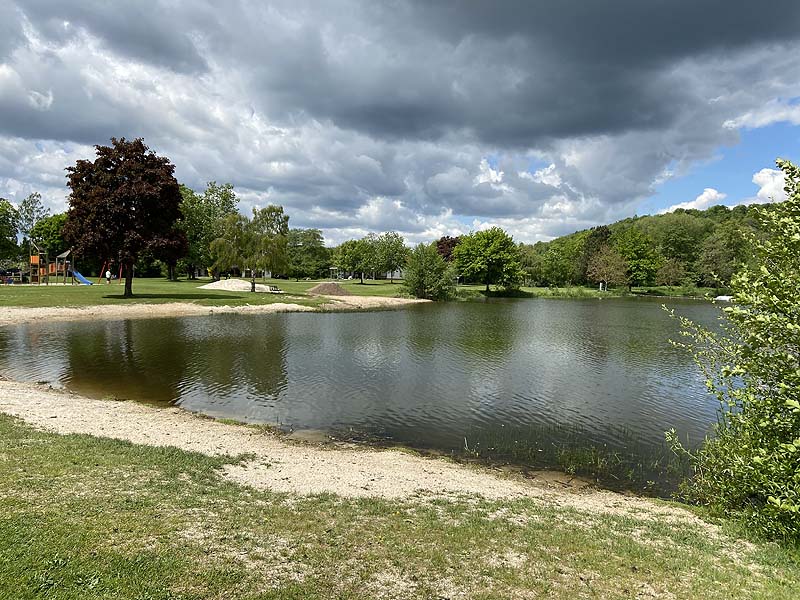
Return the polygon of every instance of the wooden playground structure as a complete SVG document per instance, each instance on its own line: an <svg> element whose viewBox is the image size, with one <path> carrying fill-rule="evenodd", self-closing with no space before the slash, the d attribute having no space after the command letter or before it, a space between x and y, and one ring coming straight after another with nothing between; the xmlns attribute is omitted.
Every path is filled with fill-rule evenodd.
<svg viewBox="0 0 800 600"><path fill-rule="evenodd" d="M55 261L50 262L48 252L43 250L31 240L30 244L29 283L37 285L48 284L52 283L66 285L67 283L74 284L76 283L74 272L69 258L72 250L68 250L56 256Z"/></svg>

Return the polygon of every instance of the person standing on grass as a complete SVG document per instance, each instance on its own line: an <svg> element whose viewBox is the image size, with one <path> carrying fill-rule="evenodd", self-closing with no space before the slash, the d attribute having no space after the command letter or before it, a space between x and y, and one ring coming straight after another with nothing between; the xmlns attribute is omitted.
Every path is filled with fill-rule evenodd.
<svg viewBox="0 0 800 600"><path fill-rule="evenodd" d="M105 277L108 285L111 281L111 273L110 269L107 269L105 273Z"/></svg>

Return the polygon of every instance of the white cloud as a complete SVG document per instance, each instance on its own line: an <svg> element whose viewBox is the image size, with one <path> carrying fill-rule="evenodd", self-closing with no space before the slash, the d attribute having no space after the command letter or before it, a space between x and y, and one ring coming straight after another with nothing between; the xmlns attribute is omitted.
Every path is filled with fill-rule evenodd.
<svg viewBox="0 0 800 600"><path fill-rule="evenodd" d="M555 164L552 163L547 167L537 170L532 174L527 171L522 171L518 173L518 176L523 179L527 179L534 182L539 183L553 187L560 187L562 182L561 178L557 171Z"/></svg>
<svg viewBox="0 0 800 600"><path fill-rule="evenodd" d="M800 125L800 105L796 104L792 104L782 99L772 99L762 106L756 109L747 112L733 119L726 120L722 126L727 129L752 128L758 128L763 127L780 122L785 122L795 125Z"/></svg>
<svg viewBox="0 0 800 600"><path fill-rule="evenodd" d="M759 186L759 190L754 198L749 199L749 201L758 203L781 202L787 199L787 195L784 189L785 184L783 172L776 169L764 168L754 174L752 178L753 183Z"/></svg>
<svg viewBox="0 0 800 600"><path fill-rule="evenodd" d="M491 167L485 158L481 160L479 167L479 172L474 179L474 185L478 185L483 183L498 184L502 183L504 176L504 172L500 170L496 170Z"/></svg>
<svg viewBox="0 0 800 600"><path fill-rule="evenodd" d="M678 209L682 209L689 210L689 209L704 210L710 207L721 203L728 195L713 188L705 188L704 191L693 200L673 205L660 211L659 214L663 214L672 212Z"/></svg>

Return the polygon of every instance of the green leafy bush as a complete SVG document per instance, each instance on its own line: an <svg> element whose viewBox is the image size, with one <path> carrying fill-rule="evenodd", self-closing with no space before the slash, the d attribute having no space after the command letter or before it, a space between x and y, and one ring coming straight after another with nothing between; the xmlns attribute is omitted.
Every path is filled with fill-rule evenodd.
<svg viewBox="0 0 800 600"><path fill-rule="evenodd" d="M435 244L419 244L410 253L404 272L404 285L410 294L416 297L434 300L445 300L452 297L455 292L455 275L453 267L444 261L442 257L438 252Z"/></svg>
<svg viewBox="0 0 800 600"><path fill-rule="evenodd" d="M757 214L766 234L764 239L752 239L755 256L754 266L745 266L732 280L733 302L726 312L722 333L716 333L681 318L685 343L677 344L690 349L707 378L707 384L722 403L715 437L707 439L702 447L690 454L694 463L694 475L683 488L689 500L708 506L718 512L741 514L754 529L771 537L800 542L800 169L788 161L777 160L786 178L787 201L759 208ZM669 435L679 449L673 430Z"/></svg>

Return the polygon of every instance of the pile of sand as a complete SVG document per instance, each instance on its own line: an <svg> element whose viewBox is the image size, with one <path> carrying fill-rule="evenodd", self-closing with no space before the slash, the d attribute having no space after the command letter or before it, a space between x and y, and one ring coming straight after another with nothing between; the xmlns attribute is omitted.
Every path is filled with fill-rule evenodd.
<svg viewBox="0 0 800 600"><path fill-rule="evenodd" d="M208 289L232 291L242 291L251 292L251 282L246 280L233 278L235 279L231 279L221 280L200 286L199 289ZM255 284L256 292L266 293L270 292L269 286L261 284Z"/></svg>
<svg viewBox="0 0 800 600"><path fill-rule="evenodd" d="M323 282L311 288L307 291L307 294L337 296L352 296L353 294L337 283L333 282Z"/></svg>

